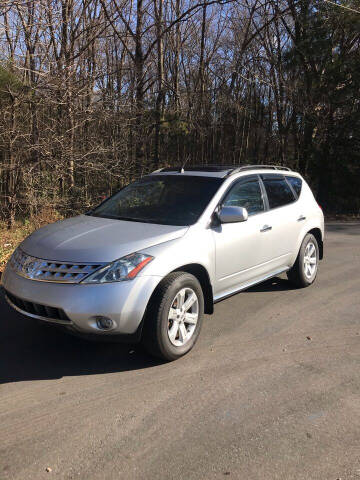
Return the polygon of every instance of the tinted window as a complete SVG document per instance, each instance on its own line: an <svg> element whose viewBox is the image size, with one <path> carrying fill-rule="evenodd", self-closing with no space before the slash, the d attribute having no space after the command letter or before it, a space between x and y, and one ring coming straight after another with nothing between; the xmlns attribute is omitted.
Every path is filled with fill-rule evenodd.
<svg viewBox="0 0 360 480"><path fill-rule="evenodd" d="M270 208L275 208L283 206L290 203L294 201L295 199L294 195L290 187L283 176L277 175L263 175L262 177L266 190L268 198Z"/></svg>
<svg viewBox="0 0 360 480"><path fill-rule="evenodd" d="M300 196L302 185L302 181L300 178L291 176L286 176L286 178L296 193L298 197Z"/></svg>
<svg viewBox="0 0 360 480"><path fill-rule="evenodd" d="M171 225L190 225L196 222L224 180L220 178L183 175L151 175L127 186L93 210L90 214L95 216L133 221Z"/></svg>
<svg viewBox="0 0 360 480"><path fill-rule="evenodd" d="M243 207L247 209L249 215L264 211L264 205L260 185L258 179L253 179L243 182L243 181L236 183L231 189L225 199L223 203L224 206L232 206Z"/></svg>

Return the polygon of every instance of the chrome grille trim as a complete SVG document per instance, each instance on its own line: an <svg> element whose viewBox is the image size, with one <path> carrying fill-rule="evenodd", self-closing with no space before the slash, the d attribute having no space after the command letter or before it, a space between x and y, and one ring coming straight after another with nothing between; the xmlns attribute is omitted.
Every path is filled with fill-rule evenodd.
<svg viewBox="0 0 360 480"><path fill-rule="evenodd" d="M26 278L33 280L40 281L64 283L79 283L92 273L105 265L105 263L87 263L59 262L42 259L28 255L18 247L13 254L9 262L11 268L18 274Z"/></svg>

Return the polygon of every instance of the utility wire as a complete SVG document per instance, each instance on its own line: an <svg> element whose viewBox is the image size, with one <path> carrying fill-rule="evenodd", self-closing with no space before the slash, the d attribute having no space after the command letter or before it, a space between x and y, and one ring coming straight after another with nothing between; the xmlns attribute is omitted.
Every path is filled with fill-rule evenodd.
<svg viewBox="0 0 360 480"><path fill-rule="evenodd" d="M324 0L325 2L338 7L341 8L360 14L360 11L344 5L336 3L330 0Z"/></svg>

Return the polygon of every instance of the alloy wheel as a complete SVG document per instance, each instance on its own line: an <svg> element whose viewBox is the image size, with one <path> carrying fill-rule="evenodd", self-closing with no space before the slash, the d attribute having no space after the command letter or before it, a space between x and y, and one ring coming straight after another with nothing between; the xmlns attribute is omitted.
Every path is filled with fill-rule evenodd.
<svg viewBox="0 0 360 480"><path fill-rule="evenodd" d="M307 278L310 279L315 275L317 268L318 261L316 248L313 242L311 240L306 246L304 254L304 273Z"/></svg>
<svg viewBox="0 0 360 480"><path fill-rule="evenodd" d="M183 346L188 342L193 335L198 321L199 313L199 300L194 290L188 287L184 287L178 292L174 298L171 304L168 316L168 336L170 341L173 345L178 347Z"/></svg>

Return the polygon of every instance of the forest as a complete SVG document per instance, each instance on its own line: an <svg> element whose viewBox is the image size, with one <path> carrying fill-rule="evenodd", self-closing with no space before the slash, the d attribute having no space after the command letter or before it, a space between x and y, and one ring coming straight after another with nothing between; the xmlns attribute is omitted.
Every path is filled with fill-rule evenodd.
<svg viewBox="0 0 360 480"><path fill-rule="evenodd" d="M47 208L65 216L84 211L129 182L159 167L184 164L279 164L300 171L310 183L325 213L358 215L360 211L360 2L356 0L128 0L1 0L0 8L0 219L10 228L20 219L30 218Z"/></svg>

